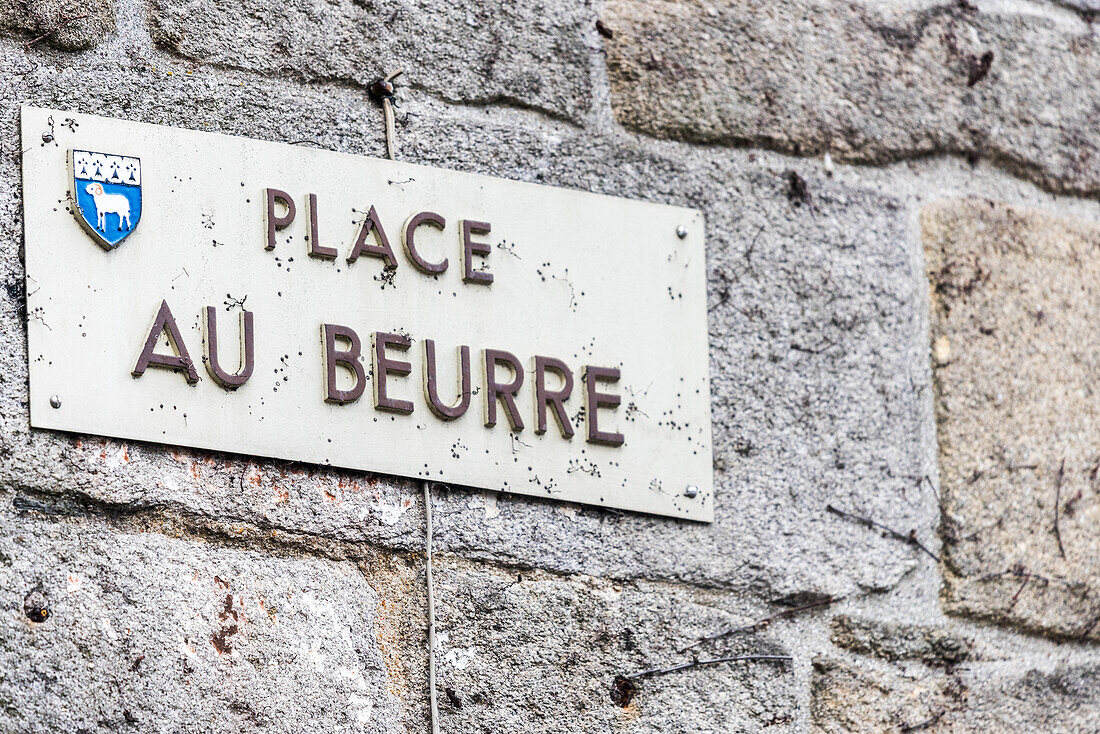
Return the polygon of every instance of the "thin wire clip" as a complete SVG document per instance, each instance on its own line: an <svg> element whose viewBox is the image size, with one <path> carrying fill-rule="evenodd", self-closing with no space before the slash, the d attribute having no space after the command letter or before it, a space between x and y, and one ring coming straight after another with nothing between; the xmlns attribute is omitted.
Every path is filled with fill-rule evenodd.
<svg viewBox="0 0 1100 734"><path fill-rule="evenodd" d="M393 80L403 73L403 69L399 69L375 82L369 88L370 95L380 101L384 111L387 154L389 159L396 160L394 147L395 125L393 109L396 105L394 94L395 90Z"/></svg>

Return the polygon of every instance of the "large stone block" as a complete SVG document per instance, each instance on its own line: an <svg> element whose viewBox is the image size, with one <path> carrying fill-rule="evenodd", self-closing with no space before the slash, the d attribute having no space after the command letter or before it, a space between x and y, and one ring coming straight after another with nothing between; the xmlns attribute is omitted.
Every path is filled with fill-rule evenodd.
<svg viewBox="0 0 1100 734"><path fill-rule="evenodd" d="M832 3L798 0L762 4L751 1L610 0L602 18L614 36L605 41L614 113L623 125L649 134L709 143L759 145L799 154L831 153L837 159L878 163L940 152L987 157L1056 191L1100 192L1100 148L1093 132L1100 124L1095 100L1100 93L1100 52L1088 23L1004 11L986 12L965 1L917 8L908 3Z"/></svg>
<svg viewBox="0 0 1100 734"><path fill-rule="evenodd" d="M642 671L691 661L693 654L673 652L694 636L736 622L721 594L644 582L622 584L586 577L516 572L443 558L436 569L439 673L442 730L469 732L589 732L604 731L671 732L788 731L797 714L798 691L792 664L781 661L743 661L695 668L627 681L621 678ZM783 645L766 634L737 641L732 654L786 654Z"/></svg>
<svg viewBox="0 0 1100 734"><path fill-rule="evenodd" d="M588 109L590 98L590 60L596 48L593 12L582 3L540 0L500 3L410 1L386 4L372 0L295 0L275 6L261 0L214 1L154 0L152 15L154 41L163 47L199 63L224 65L311 81L334 81L366 86L401 67L406 72L399 82L425 89L445 99L477 104L502 103L542 110L553 115L577 119Z"/></svg>
<svg viewBox="0 0 1100 734"><path fill-rule="evenodd" d="M4 731L34 732L199 731L310 731L403 732L423 726L423 597L410 588L417 570L398 559L362 565L280 553L277 546L246 548L196 536L176 538L125 523L77 516L55 517L10 509L10 494L0 515L0 723Z"/></svg>
<svg viewBox="0 0 1100 734"><path fill-rule="evenodd" d="M72 51L92 48L115 28L115 0L8 0L0 0L0 31L10 31L28 36L27 42L41 43L63 50Z"/></svg>
<svg viewBox="0 0 1100 734"><path fill-rule="evenodd" d="M951 612L972 615L1065 638L1100 638L1100 541L1095 531L1100 512L1098 493L1100 414L1095 394L1100 375L1100 345L1095 316L1100 305L1100 226L1088 221L1059 218L1036 211L975 199L945 201L927 206L920 215L932 302L931 332L944 519L946 607Z"/></svg>

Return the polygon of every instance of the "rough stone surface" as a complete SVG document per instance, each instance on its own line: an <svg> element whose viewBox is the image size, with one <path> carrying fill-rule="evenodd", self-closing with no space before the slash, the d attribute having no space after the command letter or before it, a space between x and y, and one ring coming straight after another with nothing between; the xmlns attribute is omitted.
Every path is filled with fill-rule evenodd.
<svg viewBox="0 0 1100 734"><path fill-rule="evenodd" d="M1053 0L1058 4L1074 10L1081 11L1085 20L1089 22L1093 22L1097 19L1095 14L1100 12L1100 0Z"/></svg>
<svg viewBox="0 0 1100 734"><path fill-rule="evenodd" d="M1093 590L1100 581L1100 543L1094 530L1100 514L1097 486L1100 463L1096 437L1100 429L1100 412L1093 397L1100 374L1100 344L1093 318L1100 304L1100 227L1091 222L1068 220L983 199L944 201L924 208L921 218L933 308L931 331L944 513L947 609L1065 637L1100 637L1100 600Z"/></svg>
<svg viewBox="0 0 1100 734"><path fill-rule="evenodd" d="M987 157L1054 190L1100 193L1100 148L1093 132L1100 124L1100 49L1089 25L1000 11L984 12L967 2L915 8L907 4L832 3L807 0L762 4L750 1L609 0L602 21L614 34L605 40L614 114L623 125L649 134L708 143L761 145L799 154L831 152L837 158L871 163L943 152Z"/></svg>
<svg viewBox="0 0 1100 734"><path fill-rule="evenodd" d="M0 31L8 31L30 36L25 41L46 44L59 49L72 51L91 48L115 29L115 0L8 0L0 0Z"/></svg>
<svg viewBox="0 0 1100 734"><path fill-rule="evenodd" d="M971 658L974 642L949 629L937 627L909 625L854 618L848 615L839 615L831 621L831 641L839 647L855 652L880 658L892 662L903 659L919 660L929 665L954 665Z"/></svg>
<svg viewBox="0 0 1100 734"><path fill-rule="evenodd" d="M1054 734L1079 734L1100 730L1100 706L1096 693L1100 685L1100 666L1093 664L1080 665L1061 665L1045 671L1034 669L1022 674L972 676L966 712L946 717L940 731L980 734L1003 731L1039 731Z"/></svg>
<svg viewBox="0 0 1100 734"><path fill-rule="evenodd" d="M366 86L401 67L406 71L401 81L423 88L446 99L481 104L501 102L545 111L558 116L577 118L587 110L590 97L590 60L595 48L594 13L582 3L533 0L500 3L404 1L396 4L367 0L294 0L274 8L262 0L243 0L227 3L210 0L153 0L153 36L158 45L198 62L211 63L314 81L334 81Z"/></svg>
<svg viewBox="0 0 1100 734"><path fill-rule="evenodd" d="M699 668L625 682L616 679L654 668L663 669L692 659L690 655L674 653L687 639L735 623L716 595L644 582L621 585L589 577L510 572L448 559L437 571L440 684L444 690L441 729L468 732L523 731L525 722L555 720L551 730L583 732L610 731L681 732L790 731L797 703L791 664L782 662L746 661ZM787 654L781 642L762 635L739 641L727 654Z"/></svg>
<svg viewBox="0 0 1100 734"><path fill-rule="evenodd" d="M1037 731L1059 734L1080 734L1097 730L1100 725L1100 709L1096 697L1096 687L1100 681L1100 668L1094 664L1064 665L1045 670L1033 669L1021 672L1003 672L989 666L967 671L947 672L915 666L893 666L866 659L847 660L827 656L814 661L810 703L812 732L824 734L921 731L933 734L972 734Z"/></svg>
<svg viewBox="0 0 1100 734"><path fill-rule="evenodd" d="M869 734L890 731L952 731L939 727L945 711L954 711L965 704L966 689L957 676L931 672L925 669L899 668L864 659L854 662L828 657L814 659L810 707L812 723L811 731L826 734Z"/></svg>
<svg viewBox="0 0 1100 734"><path fill-rule="evenodd" d="M421 616L403 604L409 570L385 570L383 582L372 585L370 570L324 558L273 553L194 537L174 538L159 532L87 517L56 517L10 509L10 497L4 497L0 553L0 730L25 732L210 731L404 731L423 714L420 676L405 666L416 665L400 615Z"/></svg>

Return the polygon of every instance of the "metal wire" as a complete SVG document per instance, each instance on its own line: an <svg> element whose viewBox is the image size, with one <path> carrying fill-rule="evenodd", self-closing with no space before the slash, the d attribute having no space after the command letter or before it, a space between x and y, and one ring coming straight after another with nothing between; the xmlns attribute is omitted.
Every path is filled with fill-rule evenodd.
<svg viewBox="0 0 1100 734"><path fill-rule="evenodd" d="M436 692L435 639L435 623L434 594L432 570L432 510L429 481L423 481L423 488L426 523L426 568L428 619L428 645L430 720L432 734L439 734L438 711Z"/></svg>
<svg viewBox="0 0 1100 734"><path fill-rule="evenodd" d="M392 100L388 96L382 100L385 119L386 143L388 159L395 160L394 138L395 134L394 128L395 124Z"/></svg>
<svg viewBox="0 0 1100 734"><path fill-rule="evenodd" d="M391 160L396 160L395 153L394 89L393 80L403 74L403 69L398 69L385 77L375 82L370 89L372 95L381 102L384 112L387 156Z"/></svg>

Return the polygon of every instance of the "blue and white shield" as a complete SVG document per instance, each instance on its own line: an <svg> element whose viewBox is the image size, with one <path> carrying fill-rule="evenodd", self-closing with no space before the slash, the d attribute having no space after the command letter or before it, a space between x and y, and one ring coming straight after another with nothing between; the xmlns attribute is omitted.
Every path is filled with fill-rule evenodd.
<svg viewBox="0 0 1100 734"><path fill-rule="evenodd" d="M141 183L140 158L114 155L72 149L70 159L74 189L75 213L79 221L100 246L107 250L113 249L125 239L137 225L141 215Z"/></svg>

